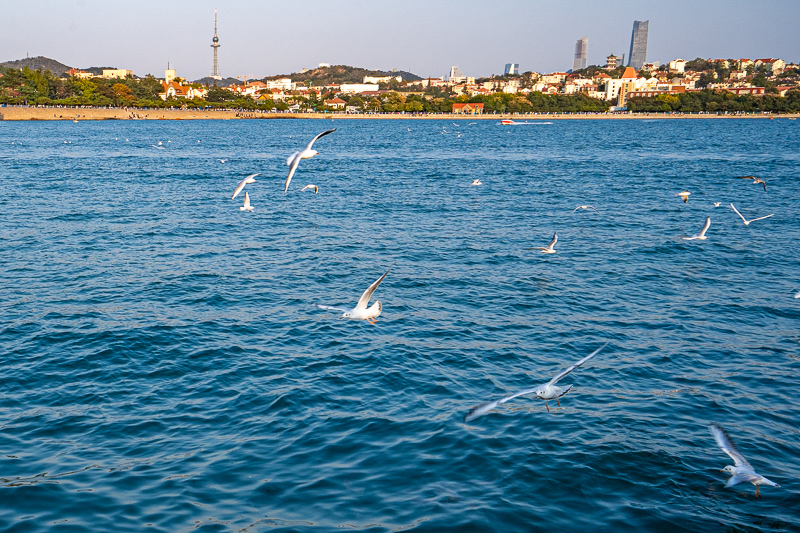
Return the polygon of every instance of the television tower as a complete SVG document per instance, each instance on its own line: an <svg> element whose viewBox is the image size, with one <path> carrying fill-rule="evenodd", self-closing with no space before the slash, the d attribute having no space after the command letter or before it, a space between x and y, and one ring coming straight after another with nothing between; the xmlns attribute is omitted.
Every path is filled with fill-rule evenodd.
<svg viewBox="0 0 800 533"><path fill-rule="evenodd" d="M218 58L219 39L217 35L217 11L215 8L215 23L214 36L212 40L213 56L213 62L212 71L210 77L217 80L221 80L222 78L219 71Z"/></svg>

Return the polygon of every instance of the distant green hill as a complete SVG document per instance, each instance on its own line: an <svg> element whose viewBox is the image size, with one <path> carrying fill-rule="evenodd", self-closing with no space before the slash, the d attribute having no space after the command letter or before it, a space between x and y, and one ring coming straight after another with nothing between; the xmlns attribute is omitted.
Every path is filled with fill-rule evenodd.
<svg viewBox="0 0 800 533"><path fill-rule="evenodd" d="M28 58L0 63L0 66L7 68L23 69L26 66L33 70L50 70L50 72L56 76L61 76L73 67L71 67L52 59L41 56L35 56L37 57Z"/></svg>
<svg viewBox="0 0 800 533"><path fill-rule="evenodd" d="M280 78L290 78L294 81L301 82L306 82L310 81L314 85L323 85L347 83L363 83L364 76L401 76L404 81L420 81L422 78L412 73L401 71L392 71L370 70L356 67L341 65L335 65L330 67L324 67L311 70L301 73L295 73L284 75L269 76L262 79L265 81Z"/></svg>

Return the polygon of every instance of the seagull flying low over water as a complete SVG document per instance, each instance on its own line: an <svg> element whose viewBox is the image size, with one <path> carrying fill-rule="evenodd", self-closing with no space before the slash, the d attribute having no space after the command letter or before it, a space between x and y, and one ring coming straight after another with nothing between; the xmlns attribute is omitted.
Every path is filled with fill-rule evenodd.
<svg viewBox="0 0 800 533"><path fill-rule="evenodd" d="M485 402L474 407L465 415L464 422L468 422L485 414L499 405L517 397L529 394L534 393L537 399L544 399L546 403L546 407L549 413L549 408L548 401L555 398L560 408L560 403L559 398L568 393L573 388L573 384L562 387L555 385L558 381L580 366L600 352L609 343L605 343L601 347L571 366L561 371L546 384L537 387L519 391L496 400Z"/></svg>
<svg viewBox="0 0 800 533"><path fill-rule="evenodd" d="M367 306L372 295L390 271L388 269L387 272L369 286L364 292L353 309L349 310L344 308L315 304L320 309L339 311L343 313L340 318L357 319L361 319L366 320L372 324L376 323L375 319L381 314L382 309L382 305L380 301L376 301L372 306L368 307Z"/></svg>
<svg viewBox="0 0 800 533"><path fill-rule="evenodd" d="M582 210L591 209L599 213L599 212L596 208L591 205L580 205L573 210L573 212L575 212L580 209Z"/></svg>
<svg viewBox="0 0 800 533"><path fill-rule="evenodd" d="M528 248L531 250L538 249L536 250L541 250L541 253L553 254L558 252L554 248L555 244L556 244L558 239L556 231L553 237L549 244L545 247L538 247Z"/></svg>
<svg viewBox="0 0 800 533"><path fill-rule="evenodd" d="M318 154L318 151L312 149L313 144L320 138L336 131L336 128L322 132L311 140L304 150L292 154L287 160L287 165L290 166L290 170L286 180L284 194L286 194L289 185L301 159L308 159Z"/></svg>
<svg viewBox="0 0 800 533"><path fill-rule="evenodd" d="M242 211L247 211L252 212L254 208L251 206L248 192L245 192L244 202L243 206L239 208L241 212Z"/></svg>
<svg viewBox="0 0 800 533"><path fill-rule="evenodd" d="M741 214L735 207L732 203L730 205L734 211L738 214L743 221L745 226L747 226L751 223L755 221L765 219L774 216L774 213L766 216L756 218L748 221Z"/></svg>
<svg viewBox="0 0 800 533"><path fill-rule="evenodd" d="M766 183L763 179L753 176L738 176L734 178L742 179L746 179L753 180L752 184L761 184L766 192L767 190Z"/></svg>
<svg viewBox="0 0 800 533"><path fill-rule="evenodd" d="M706 240L707 238L705 235L711 224L710 217L707 217L705 222L700 232L694 236L690 237L684 237L683 240Z"/></svg>
<svg viewBox="0 0 800 533"><path fill-rule="evenodd" d="M675 195L681 197L684 202L684 203L688 203L688 198L691 194L691 193L687 191L683 191L683 192L678 193Z"/></svg>
<svg viewBox="0 0 800 533"><path fill-rule="evenodd" d="M475 186L482 185L482 183L479 178L475 178L471 184L471 185Z"/></svg>
<svg viewBox="0 0 800 533"><path fill-rule="evenodd" d="M224 164L227 160L228 159L218 159L219 162Z"/></svg>
<svg viewBox="0 0 800 533"><path fill-rule="evenodd" d="M713 202L714 207L719 207L721 204L721 202Z"/></svg>
<svg viewBox="0 0 800 533"><path fill-rule="evenodd" d="M314 194L317 194L319 187L313 184L308 184L301 189L301 192L308 190L313 190Z"/></svg>
<svg viewBox="0 0 800 533"><path fill-rule="evenodd" d="M235 199L235 197L239 194L246 184L254 183L256 182L255 177L260 175L260 173L255 173L250 175L249 175L242 180L237 186L231 198L231 199Z"/></svg>
<svg viewBox="0 0 800 533"><path fill-rule="evenodd" d="M742 482L749 482L756 486L755 498L760 498L760 485L767 485L775 487L780 487L778 484L756 473L751 465L738 450L729 436L719 425L712 423L709 428L717 443L724 452L733 459L735 465L726 465L722 471L726 472L732 476L726 483L726 487L730 487Z"/></svg>

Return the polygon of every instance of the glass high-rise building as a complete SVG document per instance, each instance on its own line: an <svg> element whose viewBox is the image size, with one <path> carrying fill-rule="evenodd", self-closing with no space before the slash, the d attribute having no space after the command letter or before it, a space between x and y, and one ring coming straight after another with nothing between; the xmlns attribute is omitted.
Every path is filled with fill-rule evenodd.
<svg viewBox="0 0 800 533"><path fill-rule="evenodd" d="M575 49L574 60L572 70L575 71L587 68L588 64L588 37L582 37L576 42Z"/></svg>
<svg viewBox="0 0 800 533"><path fill-rule="evenodd" d="M639 71L646 62L649 23L649 21L634 21L629 56L628 65Z"/></svg>
<svg viewBox="0 0 800 533"><path fill-rule="evenodd" d="M519 64L511 63L509 63L505 65L504 71L504 75L518 75L519 73Z"/></svg>

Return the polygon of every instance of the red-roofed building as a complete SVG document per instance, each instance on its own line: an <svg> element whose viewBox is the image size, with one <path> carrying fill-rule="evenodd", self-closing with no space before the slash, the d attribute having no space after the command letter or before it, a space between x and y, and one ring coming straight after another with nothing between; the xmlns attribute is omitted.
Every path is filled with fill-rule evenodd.
<svg viewBox="0 0 800 533"><path fill-rule="evenodd" d="M335 98L333 99L325 100L324 102L326 106L327 106L334 109L344 109L346 104L347 103L343 100L339 98Z"/></svg>
<svg viewBox="0 0 800 533"><path fill-rule="evenodd" d="M484 103L455 103L452 110L453 114L463 114L472 115L483 114L484 108Z"/></svg>

